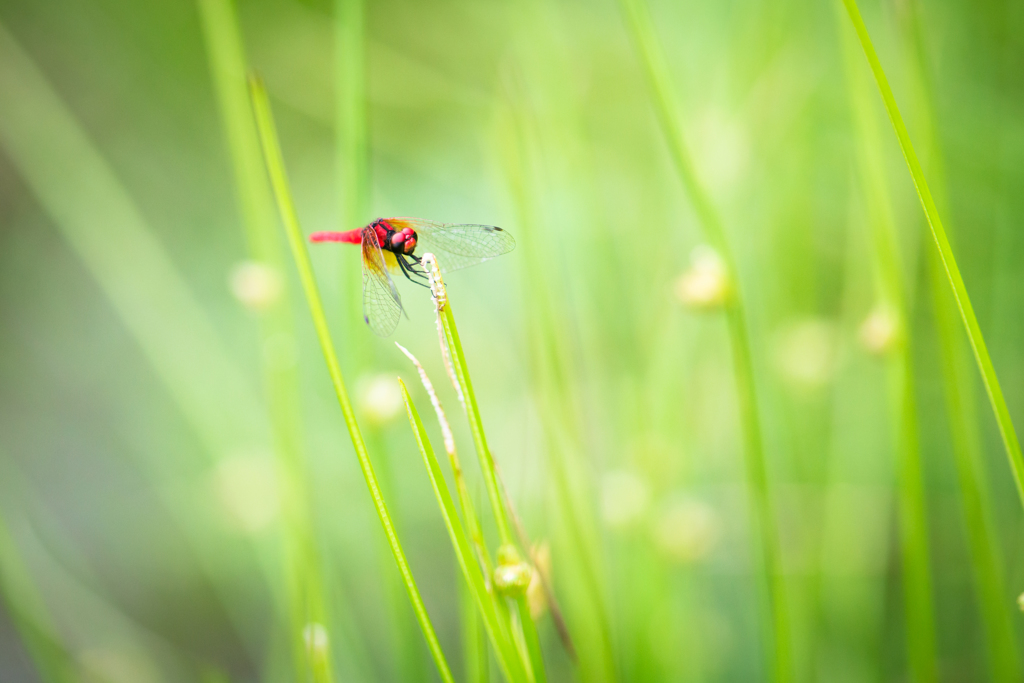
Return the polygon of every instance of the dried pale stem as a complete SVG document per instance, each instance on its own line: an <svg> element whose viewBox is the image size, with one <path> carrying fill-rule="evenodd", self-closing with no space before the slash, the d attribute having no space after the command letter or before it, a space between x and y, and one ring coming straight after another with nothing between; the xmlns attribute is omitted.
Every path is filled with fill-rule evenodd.
<svg viewBox="0 0 1024 683"><path fill-rule="evenodd" d="M406 355L416 368L434 409L441 427L444 444L452 470L460 505L460 509L465 520L487 582L489 584L493 566L484 541L482 529L474 507L457 453L454 437L445 413L431 381L420 363L406 348L396 342L396 346Z"/></svg>

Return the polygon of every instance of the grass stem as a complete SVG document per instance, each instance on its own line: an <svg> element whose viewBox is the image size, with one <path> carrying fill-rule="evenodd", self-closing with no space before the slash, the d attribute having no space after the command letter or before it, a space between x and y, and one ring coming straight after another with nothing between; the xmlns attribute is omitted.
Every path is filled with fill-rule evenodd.
<svg viewBox="0 0 1024 683"><path fill-rule="evenodd" d="M288 610L290 615L289 630L297 679L305 679L307 670L313 671L316 683L330 683L333 679L329 650L325 647L317 651L319 666L306 654L311 651L304 642L303 631L310 624L329 625L320 569L320 561L308 503L308 470L302 443L297 370L295 365L277 362L269 354L263 354L263 375L279 473L282 481ZM233 165L237 195L247 239L250 258L277 273L283 273L284 256L276 226L273 201L265 174L261 172L260 141L254 124L246 86L246 57L235 8L231 0L198 0L207 45L209 62ZM260 336L263 349L280 339L296 339L284 277L280 277L281 291L260 317Z"/></svg>
<svg viewBox="0 0 1024 683"><path fill-rule="evenodd" d="M1024 458L999 381L969 297L932 195L889 84L860 13L856 0L843 0L849 16L876 81L885 107L895 132L937 248L940 260L951 288L990 402L1013 475L1019 497L1024 505Z"/></svg>
<svg viewBox="0 0 1024 683"><path fill-rule="evenodd" d="M514 544L514 539L500 492L494 467L493 457L489 449L475 394L473 388L450 302L446 299L440 312L443 327L454 370L464 397L465 407L496 524L502 544Z"/></svg>
<svg viewBox="0 0 1024 683"><path fill-rule="evenodd" d="M250 90L265 161L280 214L305 293L314 325L328 369L361 470L407 591L417 619L441 678L446 683L454 681L407 560L402 549L384 500L350 402L332 340L304 238L293 203L269 102L264 87L258 79L250 78Z"/></svg>
<svg viewBox="0 0 1024 683"><path fill-rule="evenodd" d="M644 0L620 0L631 30L631 35L644 64L655 100L655 108L675 166L702 225L707 238L720 253L734 279L733 297L726 309L743 440L747 482L751 499L751 523L767 604L768 618L762 620L762 638L768 669L776 683L783 683L793 679L787 604L775 518L772 506L764 455L749 337L735 262L719 215L692 162L685 140L669 71Z"/></svg>
<svg viewBox="0 0 1024 683"><path fill-rule="evenodd" d="M482 618L503 675L511 682L526 681L528 677L525 671L506 630L501 627L496 595L489 591L477 564L467 535L458 516L456 508L418 413L404 383L399 379L411 425L422 455L461 569Z"/></svg>
<svg viewBox="0 0 1024 683"><path fill-rule="evenodd" d="M902 579L906 617L908 660L915 681L924 682L937 681L935 615L930 565L926 497L923 477L916 403L910 325L910 308L898 251L898 239L889 196L877 127L867 96L867 85L857 69L855 44L848 30L842 26L848 87L855 123L860 139L858 158L880 278L882 306L898 319L896 338L888 360L890 407L894 429L897 434L895 447L898 464L898 499L903 566Z"/></svg>

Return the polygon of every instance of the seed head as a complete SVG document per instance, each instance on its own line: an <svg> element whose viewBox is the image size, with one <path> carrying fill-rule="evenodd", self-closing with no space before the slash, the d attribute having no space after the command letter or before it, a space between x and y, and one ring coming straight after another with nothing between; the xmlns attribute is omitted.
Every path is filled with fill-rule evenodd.
<svg viewBox="0 0 1024 683"><path fill-rule="evenodd" d="M430 289L439 313L443 309L447 301L446 287L440 272L436 257L429 252L424 254L421 260L424 270L427 272Z"/></svg>
<svg viewBox="0 0 1024 683"><path fill-rule="evenodd" d="M514 545L504 543L499 549L497 555L497 565L494 571L494 584L498 592L509 597L519 597L525 594L532 578L533 571L529 564L522 561Z"/></svg>

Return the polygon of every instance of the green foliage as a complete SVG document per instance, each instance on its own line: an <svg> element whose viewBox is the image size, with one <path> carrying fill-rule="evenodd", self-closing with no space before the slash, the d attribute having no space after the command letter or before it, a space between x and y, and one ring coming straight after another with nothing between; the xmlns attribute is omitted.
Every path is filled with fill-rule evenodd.
<svg viewBox="0 0 1024 683"><path fill-rule="evenodd" d="M1019 545L1024 464L1013 425L1024 417L1024 241L1018 228L1024 218L1024 93L1020 86L1024 9L1004 2L725 3L623 0L619 3L317 0L77 1L3 0L0 4L0 656L0 681L147 683L182 681L741 681L1018 680L1021 672L1017 596L1024 588ZM398 280L407 313L394 335L438 385L422 389L405 357L362 324L359 251L346 244L306 245L309 231L350 228L388 214L501 225L517 239L513 254L449 275L440 318L430 292ZM427 402L447 406L451 423L431 418ZM245 77L260 73L254 109Z"/></svg>

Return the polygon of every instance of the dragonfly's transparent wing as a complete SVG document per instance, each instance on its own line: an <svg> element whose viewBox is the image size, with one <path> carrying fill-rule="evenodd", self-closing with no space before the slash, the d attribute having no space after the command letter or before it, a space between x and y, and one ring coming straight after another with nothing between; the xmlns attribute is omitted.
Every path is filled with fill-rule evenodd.
<svg viewBox="0 0 1024 683"><path fill-rule="evenodd" d="M362 254L363 306L364 318L374 333L382 337L387 337L394 331L400 319L403 310L400 296L396 287L390 276L381 250L377 242L375 231L371 227L363 228L361 242Z"/></svg>
<svg viewBox="0 0 1024 683"><path fill-rule="evenodd" d="M510 252L515 248L515 240L509 233L496 226L469 224L447 224L412 218L396 218L387 220L398 231L408 226L417 232L417 244L414 252L420 256L428 252L436 253L442 272L449 272L481 263Z"/></svg>

